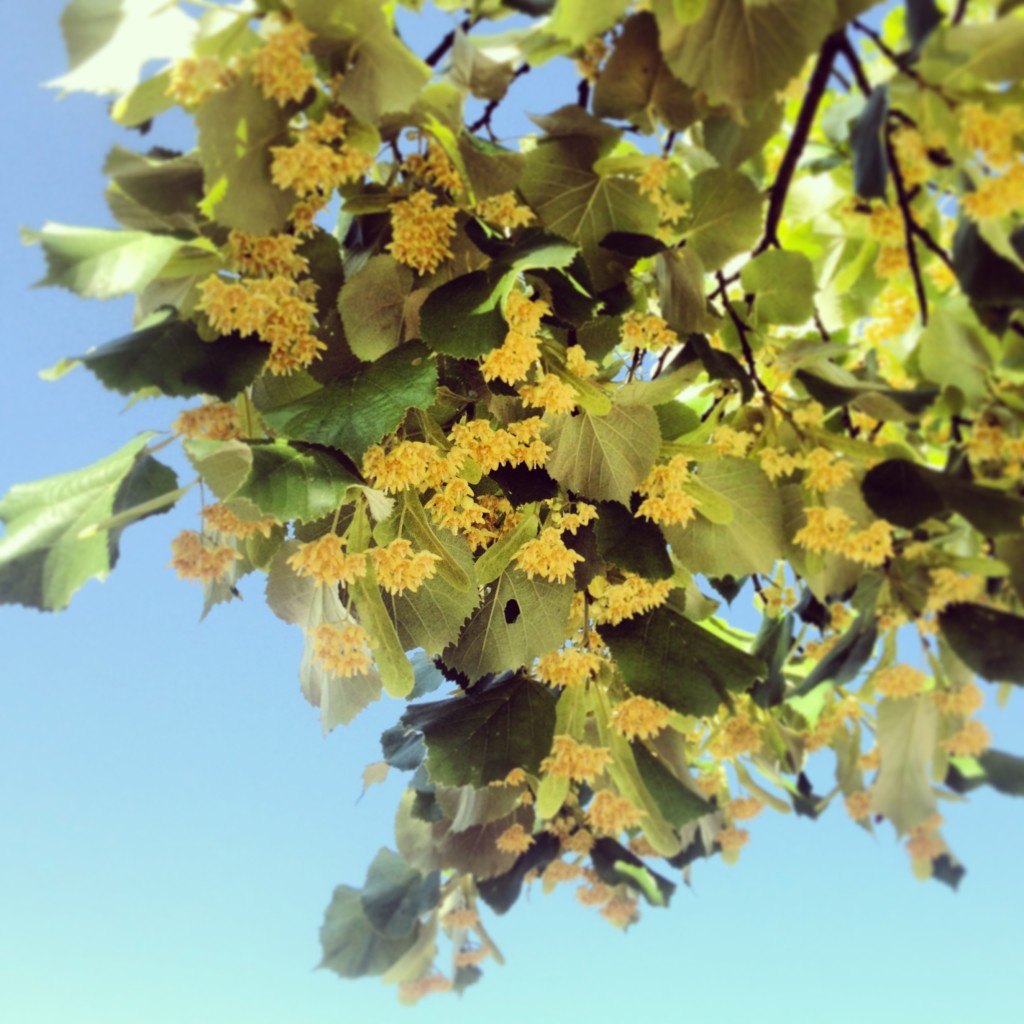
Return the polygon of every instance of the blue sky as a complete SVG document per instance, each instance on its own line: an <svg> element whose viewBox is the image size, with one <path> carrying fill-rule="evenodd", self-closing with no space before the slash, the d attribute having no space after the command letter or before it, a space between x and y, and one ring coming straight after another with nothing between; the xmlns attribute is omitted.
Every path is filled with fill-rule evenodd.
<svg viewBox="0 0 1024 1024"><path fill-rule="evenodd" d="M166 569L171 536L194 523L199 500L186 499L181 509L131 528L124 536L121 564L105 584L89 583L64 614L0 607L0 1018L7 1024L311 1024L357 1020L510 1022L574 1012L598 1024L629 1014L788 1024L1006 1019L1024 1006L1019 987L1024 893L1018 873L1024 830L1024 802L982 792L945 809L947 837L970 871L958 892L916 881L887 827L872 839L836 808L817 823L765 813L752 826L753 839L737 867L700 863L668 912L647 910L640 925L624 936L575 902L570 890L547 898L536 890L508 915L485 921L508 960L461 1000L436 998L408 1012L375 980L351 983L312 969L319 959L317 930L335 884L361 884L367 863L390 838L399 778L359 798L362 767L379 757L377 737L401 712L398 703L374 706L351 727L322 739L316 715L297 690L300 633L275 619L263 604L258 584L199 624L200 595ZM108 226L99 168L110 145L187 145L178 128L157 129L143 142L108 122L103 99L74 95L60 101L37 85L63 71L58 0L37 0L9 15L0 44L6 144L0 210L0 299L5 316L7 362L0 405L0 487L90 464L144 429L163 429L175 415L171 402L126 404L80 369L56 384L38 380L37 370L129 331L131 304L86 302L59 290L29 288L42 274L42 256L20 245L16 229L46 221ZM1024 702L1018 696L1007 713L986 713L999 748L1024 750ZM550 104L530 75L515 87L536 110ZM809 772L827 790L833 765L827 754Z"/></svg>

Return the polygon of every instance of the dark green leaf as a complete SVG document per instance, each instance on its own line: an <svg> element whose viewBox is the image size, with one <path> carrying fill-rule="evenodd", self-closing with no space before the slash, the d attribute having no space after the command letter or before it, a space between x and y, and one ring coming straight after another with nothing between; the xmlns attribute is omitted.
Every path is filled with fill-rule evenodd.
<svg viewBox="0 0 1024 1024"><path fill-rule="evenodd" d="M932 864L932 877L937 881L941 882L956 891L967 870L958 862L954 861L948 853L943 853L933 859Z"/></svg>
<svg viewBox="0 0 1024 1024"><path fill-rule="evenodd" d="M934 387L921 387L909 390L891 388L880 382L862 381L841 368L827 363L819 363L814 370L798 369L795 375L812 397L826 408L854 403L877 419L911 419L923 412L939 396L939 389Z"/></svg>
<svg viewBox="0 0 1024 1024"><path fill-rule="evenodd" d="M739 383L744 404L753 399L754 385L749 375L736 358L732 354L712 347L704 334L695 333L690 335L685 346L671 366L672 369L680 368L696 360L701 362L710 379L715 380L734 380Z"/></svg>
<svg viewBox="0 0 1024 1024"><path fill-rule="evenodd" d="M671 770L642 743L633 741L631 748L641 779L666 821L677 829L710 812L713 808L708 802L682 783Z"/></svg>
<svg viewBox="0 0 1024 1024"><path fill-rule="evenodd" d="M264 413L264 418L272 429L291 439L321 444L338 449L358 461L367 449L396 428L410 408L428 408L435 402L437 382L437 366L427 350L420 343L409 343L400 346L348 379L332 384L305 397Z"/></svg>
<svg viewBox="0 0 1024 1024"><path fill-rule="evenodd" d="M342 977L353 978L383 974L415 944L418 929L400 938L390 939L380 934L373 926L363 911L361 891L348 886L339 886L335 890L320 930L320 938L323 955L320 965L333 971Z"/></svg>
<svg viewBox="0 0 1024 1024"><path fill-rule="evenodd" d="M439 897L439 875L435 871L425 876L408 865L401 856L383 847L371 863L361 895L363 913L378 933L388 939L401 939L415 932L419 916L435 907Z"/></svg>
<svg viewBox="0 0 1024 1024"><path fill-rule="evenodd" d="M111 342L78 358L105 386L122 394L131 394L144 388L157 387L163 394L174 397L190 397L201 394L213 395L225 401L234 397L258 375L268 355L269 347L254 338L231 336L212 342L203 342L192 322L171 318Z"/></svg>
<svg viewBox="0 0 1024 1024"><path fill-rule="evenodd" d="M1020 306L1024 301L1024 272L1010 260L996 253L983 239L976 223L964 216L960 221L954 236L952 252L953 264L959 285L967 296L981 306ZM1019 256L1024 260L1024 227L1019 227L1010 234L1010 243Z"/></svg>
<svg viewBox="0 0 1024 1024"><path fill-rule="evenodd" d="M667 579L673 575L673 568L664 537L657 525L646 520L635 518L627 508L615 502L602 502L597 505L599 517L594 525L598 549L602 557L623 569L652 580Z"/></svg>
<svg viewBox="0 0 1024 1024"><path fill-rule="evenodd" d="M857 195L865 199L878 198L886 200L889 168L884 135L888 110L888 88L883 85L876 86L851 131L851 144L853 148L854 190Z"/></svg>
<svg viewBox="0 0 1024 1024"><path fill-rule="evenodd" d="M482 356L503 343L509 329L501 313L500 298L492 278L486 271L478 270L460 276L433 290L420 308L420 328L422 339L429 348L447 355L468 359Z"/></svg>
<svg viewBox="0 0 1024 1024"><path fill-rule="evenodd" d="M853 680L873 654L877 637L877 626L873 615L865 619L859 618L821 660L798 688L793 695L805 695L822 683L830 680L837 686L847 684Z"/></svg>
<svg viewBox="0 0 1024 1024"><path fill-rule="evenodd" d="M390 255L373 256L340 290L338 305L348 346L357 357L364 361L373 361L397 347L401 341L405 315L405 302L412 288L413 276L411 270L401 265Z"/></svg>
<svg viewBox="0 0 1024 1024"><path fill-rule="evenodd" d="M610 885L625 883L636 891L640 892L654 905L667 906L676 888L676 884L650 870L642 860L614 839L602 838L597 840L591 851L591 862L600 879Z"/></svg>
<svg viewBox="0 0 1024 1024"><path fill-rule="evenodd" d="M783 668L793 644L793 614L787 613L778 617L764 616L751 653L766 662L767 675L752 688L751 697L758 706L768 709L782 703L785 695L786 685Z"/></svg>
<svg viewBox="0 0 1024 1024"><path fill-rule="evenodd" d="M1024 759L995 749L989 749L981 754L978 759L985 773L985 781L998 791L1008 795L1024 796Z"/></svg>
<svg viewBox="0 0 1024 1024"><path fill-rule="evenodd" d="M560 855L561 847L558 838L548 832L542 832L535 837L534 844L518 858L511 870L492 878L477 882L477 890L480 896L492 910L499 914L506 913L518 898L525 876L532 871L540 872Z"/></svg>
<svg viewBox="0 0 1024 1024"><path fill-rule="evenodd" d="M1024 618L978 604L958 603L949 606L939 614L940 629L955 653L967 666L987 680L1014 683L1024 686Z"/></svg>
<svg viewBox="0 0 1024 1024"><path fill-rule="evenodd" d="M479 694L471 690L464 696L409 707L402 719L403 726L423 731L428 750L428 768L432 781L456 786L469 785L481 787L502 779L514 768L519 767L529 772L536 772L542 759L550 750L555 722L555 696L548 688L521 675L513 675L504 681L492 685Z"/></svg>
<svg viewBox="0 0 1024 1024"><path fill-rule="evenodd" d="M924 42L932 32L942 22L942 15L934 0L906 0L906 29L915 55L919 50Z"/></svg>
<svg viewBox="0 0 1024 1024"><path fill-rule="evenodd" d="M381 736L381 746L384 759L388 765L402 771L412 771L419 767L426 755L426 749L421 732L407 730L399 724L384 731Z"/></svg>
<svg viewBox="0 0 1024 1024"><path fill-rule="evenodd" d="M721 703L729 703L729 693L747 690L758 677L763 677L766 667L763 661L744 652L668 608L661 607L646 615L632 618L616 626L603 627L602 634L620 668L624 680L633 692L657 700L684 714L703 715L714 714Z"/></svg>

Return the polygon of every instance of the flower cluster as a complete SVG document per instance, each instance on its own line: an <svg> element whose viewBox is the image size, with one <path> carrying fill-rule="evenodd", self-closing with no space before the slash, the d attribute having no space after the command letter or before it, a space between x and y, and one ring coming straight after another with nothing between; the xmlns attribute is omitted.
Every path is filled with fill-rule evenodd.
<svg viewBox="0 0 1024 1024"><path fill-rule="evenodd" d="M577 741L566 735L554 736L552 752L541 764L541 770L554 777L569 779L579 782L591 783L604 771L609 761L610 752L608 748L591 746Z"/></svg>
<svg viewBox="0 0 1024 1024"><path fill-rule="evenodd" d="M260 87L265 96L283 106L290 102L298 102L315 83L314 68L305 60L314 34L300 23L293 21L280 27L270 35L263 46L254 53L251 63L252 78Z"/></svg>
<svg viewBox="0 0 1024 1024"><path fill-rule="evenodd" d="M577 403L577 393L573 387L559 378L555 373L545 373L536 384L526 384L519 387L518 392L525 403L555 415L573 412Z"/></svg>
<svg viewBox="0 0 1024 1024"><path fill-rule="evenodd" d="M414 552L411 544L406 538L397 538L385 546L372 548L367 552L372 563L378 584L390 594L395 595L407 591L413 594L429 579L436 574L439 557L431 552Z"/></svg>
<svg viewBox="0 0 1024 1024"><path fill-rule="evenodd" d="M509 330L502 345L491 351L482 361L481 370L485 380L499 379L513 385L526 377L534 363L540 358L540 341L538 335L542 318L550 313L550 306L542 300L528 297L514 289L506 300L505 315Z"/></svg>
<svg viewBox="0 0 1024 1024"><path fill-rule="evenodd" d="M589 591L594 600L591 611L595 622L616 625L628 618L643 614L664 603L673 587L671 580L649 581L638 575L627 572L622 583L611 584L603 577L597 577L590 582Z"/></svg>
<svg viewBox="0 0 1024 1024"><path fill-rule="evenodd" d="M874 674L872 681L875 691L885 697L892 699L906 699L922 693L928 678L920 671L908 665L900 664L879 671Z"/></svg>
<svg viewBox="0 0 1024 1024"><path fill-rule="evenodd" d="M255 235L233 228L228 237L229 258L235 270L249 277L272 277L279 276L295 278L309 271L308 260L296 252L302 242L298 237L283 234L268 236Z"/></svg>
<svg viewBox="0 0 1024 1024"><path fill-rule="evenodd" d="M176 62L171 70L170 81L165 94L188 111L193 110L216 93L230 86L236 77L235 72L227 67L215 56L208 55L195 58L184 58Z"/></svg>
<svg viewBox="0 0 1024 1024"><path fill-rule="evenodd" d="M807 524L794 535L794 542L812 552L841 554L853 561L870 566L882 565L893 554L892 541L892 527L884 520L877 520L864 530L853 532L854 522L842 509L835 506L823 507L818 506L805 509Z"/></svg>
<svg viewBox="0 0 1024 1024"><path fill-rule="evenodd" d="M665 320L652 314L642 314L633 310L624 315L620 331L620 337L623 345L630 348L659 352L670 346L679 344L678 336L667 324Z"/></svg>
<svg viewBox="0 0 1024 1024"><path fill-rule="evenodd" d="M637 489L644 499L636 510L636 518L642 517L663 525L686 525L696 517L696 501L682 489L690 478L689 461L685 455L674 456L667 464L654 467Z"/></svg>
<svg viewBox="0 0 1024 1024"><path fill-rule="evenodd" d="M205 524L212 530L244 540L257 535L269 538L276 522L271 516L249 521L242 520L224 503L217 503L203 508L201 514Z"/></svg>
<svg viewBox="0 0 1024 1024"><path fill-rule="evenodd" d="M300 575L310 577L319 583L333 585L342 584L347 586L366 575L367 569L366 555L362 553L349 553L345 551L346 539L330 532L311 542L300 544L298 550L288 558L288 564Z"/></svg>
<svg viewBox="0 0 1024 1024"><path fill-rule="evenodd" d="M607 789L596 792L586 812L586 818L592 830L597 834L617 835L625 829L639 826L642 820L642 813L627 797L618 795Z"/></svg>
<svg viewBox="0 0 1024 1024"><path fill-rule="evenodd" d="M309 635L312 642L314 659L333 675L340 678L348 678L366 674L373 668L373 660L370 649L372 641L364 628L353 621L343 626L324 623L311 630Z"/></svg>
<svg viewBox="0 0 1024 1024"><path fill-rule="evenodd" d="M495 843L498 850L505 853L518 854L526 851L534 844L534 838L526 832L522 824L516 823L507 828L496 838Z"/></svg>
<svg viewBox="0 0 1024 1024"><path fill-rule="evenodd" d="M594 678L601 666L602 660L597 654L572 647L550 652L539 658L534 668L534 673L539 680L549 685L558 687L580 685Z"/></svg>
<svg viewBox="0 0 1024 1024"><path fill-rule="evenodd" d="M446 455L433 445L425 442L402 440L389 449L379 445L371 446L364 455L362 463L363 474L374 486L391 493L396 493L410 487L420 491L439 487L453 476L456 469Z"/></svg>
<svg viewBox="0 0 1024 1024"><path fill-rule="evenodd" d="M416 177L429 184L454 194L462 191L462 182L458 171L444 150L435 139L428 140L426 154L413 154L404 161L402 168L407 174Z"/></svg>
<svg viewBox="0 0 1024 1024"><path fill-rule="evenodd" d="M486 472L490 472L505 464L512 465L523 464L530 468L536 468L544 464L550 451L549 446L539 439L546 425L540 417L530 417L509 424L507 428L496 428L487 420L477 419L454 425L449 434L453 447L450 457L456 465L465 457L471 458Z"/></svg>
<svg viewBox="0 0 1024 1024"><path fill-rule="evenodd" d="M396 202L391 209L391 219L393 238L387 247L397 261L416 270L419 274L432 273L443 262L452 257L451 242L455 233L456 208L452 206L436 206L435 197L428 191L416 190L406 199Z"/></svg>
<svg viewBox="0 0 1024 1024"><path fill-rule="evenodd" d="M667 707L646 697L634 695L619 703L612 712L611 723L616 730L630 740L651 738L661 732L668 723L671 712Z"/></svg>
<svg viewBox="0 0 1024 1024"><path fill-rule="evenodd" d="M211 402L181 412L172 425L172 431L184 437L195 440L230 440L241 436L238 412L234 404Z"/></svg>
<svg viewBox="0 0 1024 1024"><path fill-rule="evenodd" d="M533 212L527 207L519 204L518 198L514 192L506 192L483 199L478 202L475 209L477 216L491 224L510 230L524 226L532 222L534 218Z"/></svg>
<svg viewBox="0 0 1024 1024"><path fill-rule="evenodd" d="M574 571L573 566L584 561L583 557L578 553L569 549L561 538L561 531L553 527L544 527L538 537L525 543L516 553L514 557L515 562L531 581L536 575L550 581L562 583L572 577Z"/></svg>
<svg viewBox="0 0 1024 1024"><path fill-rule="evenodd" d="M243 556L233 547L214 545L205 540L200 533L190 530L183 530L171 542L173 557L169 565L176 570L178 578L205 583L215 583L221 581L229 572L234 562Z"/></svg>

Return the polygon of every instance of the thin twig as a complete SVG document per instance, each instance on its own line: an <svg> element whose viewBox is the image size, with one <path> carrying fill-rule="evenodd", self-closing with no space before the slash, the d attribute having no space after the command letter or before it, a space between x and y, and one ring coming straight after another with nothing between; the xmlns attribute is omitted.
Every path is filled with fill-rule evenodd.
<svg viewBox="0 0 1024 1024"><path fill-rule="evenodd" d="M489 101L480 117L473 124L469 125L467 129L470 134L474 134L484 127L493 142L496 138L491 126L491 118L505 97L501 99ZM529 72L532 67L528 64L522 64L514 73L509 83L509 88L516 79Z"/></svg>
<svg viewBox="0 0 1024 1024"><path fill-rule="evenodd" d="M861 93L866 96L870 96L873 91L857 52L844 33L840 46L840 50L850 67Z"/></svg>
<svg viewBox="0 0 1024 1024"><path fill-rule="evenodd" d="M435 67L453 45L458 30L465 32L469 30L475 23L475 18L466 18L458 27L458 29L453 29L446 34L430 54L426 57L424 62L431 67Z"/></svg>
<svg viewBox="0 0 1024 1024"><path fill-rule="evenodd" d="M957 6L951 18L950 24L953 26L957 25L962 21L966 14L968 4L968 0L958 0Z"/></svg>
<svg viewBox="0 0 1024 1024"><path fill-rule="evenodd" d="M928 319L927 299L916 250L913 214L910 205L911 197L908 193L892 142L888 124L883 134L889 163L896 189L897 200L904 224L905 243L919 307L922 325L927 327Z"/></svg>
<svg viewBox="0 0 1024 1024"><path fill-rule="evenodd" d="M831 337L830 333L825 326L816 307L814 308L814 322L817 330L824 342L831 342Z"/></svg>
<svg viewBox="0 0 1024 1024"><path fill-rule="evenodd" d="M590 88L590 83L585 79L581 79L577 88L577 105L585 110L589 102Z"/></svg>
<svg viewBox="0 0 1024 1024"><path fill-rule="evenodd" d="M798 162L809 137L820 102L825 92L833 63L841 45L844 34L840 32L831 35L825 41L810 79L805 97L798 114L796 125L773 184L770 189L770 202L762 239L751 255L755 256L768 248L779 245L777 234L787 196Z"/></svg>
<svg viewBox="0 0 1024 1024"><path fill-rule="evenodd" d="M886 44L879 33L858 19L853 19L852 26L872 40L881 53L902 73L916 82L922 88L932 91L941 98L950 109L954 109L957 104L940 86L923 78L909 61L907 55L898 54Z"/></svg>
<svg viewBox="0 0 1024 1024"><path fill-rule="evenodd" d="M774 406L775 402L769 390L759 376L752 348L749 341L748 333L752 328L744 322L737 312L726 292L723 275L719 271L718 276L721 293L722 302L737 332L750 377L763 396L768 406Z"/></svg>

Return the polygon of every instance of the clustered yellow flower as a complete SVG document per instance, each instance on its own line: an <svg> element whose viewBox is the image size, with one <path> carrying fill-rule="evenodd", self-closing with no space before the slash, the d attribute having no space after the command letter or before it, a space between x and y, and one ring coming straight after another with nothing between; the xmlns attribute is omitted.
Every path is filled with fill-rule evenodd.
<svg viewBox="0 0 1024 1024"><path fill-rule="evenodd" d="M475 211L477 216L489 223L508 229L514 229L529 224L533 219L533 213L529 208L519 204L518 198L514 192L506 192L477 201Z"/></svg>
<svg viewBox="0 0 1024 1024"><path fill-rule="evenodd" d="M601 667L602 659L596 654L573 647L550 652L540 657L534 668L534 673L539 680L551 686L573 686L587 682L595 676Z"/></svg>
<svg viewBox="0 0 1024 1024"><path fill-rule="evenodd" d="M579 344L568 346L566 353L566 369L575 376L584 379L597 376L599 368L597 362L587 358L585 349Z"/></svg>
<svg viewBox="0 0 1024 1024"><path fill-rule="evenodd" d="M419 178L425 182L454 194L462 190L462 181L458 171L440 144L434 138L428 141L425 154L413 154L404 161L402 168L407 174Z"/></svg>
<svg viewBox="0 0 1024 1024"><path fill-rule="evenodd" d="M195 440L230 440L241 436L238 412L235 406L229 403L209 402L194 408L183 410L172 424L172 430L179 435Z"/></svg>
<svg viewBox="0 0 1024 1024"><path fill-rule="evenodd" d="M755 797L738 797L729 801L723 809L727 817L734 821L749 820L759 815L764 808L763 802Z"/></svg>
<svg viewBox="0 0 1024 1024"><path fill-rule="evenodd" d="M252 56L251 67L253 80L258 84L266 98L275 100L280 106L301 100L316 81L313 67L305 60L314 34L298 22L293 21L278 28L268 38L263 46Z"/></svg>
<svg viewBox="0 0 1024 1024"><path fill-rule="evenodd" d="M623 345L632 348L659 352L670 346L679 344L678 337L662 318L652 314L643 314L636 311L630 311L624 315L620 331L620 338Z"/></svg>
<svg viewBox="0 0 1024 1024"><path fill-rule="evenodd" d="M425 190L416 190L406 199L398 201L392 206L390 215L394 239L386 246L397 261L414 269L420 274L433 273L442 262L452 257L451 242L455 234L455 221L458 211L454 206L435 206L435 196Z"/></svg>
<svg viewBox="0 0 1024 1024"><path fill-rule="evenodd" d="M807 524L794 535L794 542L812 552L841 554L851 560L870 566L882 565L893 554L891 525L884 520L877 520L864 530L853 532L854 522L841 508L816 506L805 509Z"/></svg>
<svg viewBox="0 0 1024 1024"><path fill-rule="evenodd" d="M984 724L976 720L970 720L956 733L943 742L943 748L953 756L968 757L978 756L991 746L992 738L990 733Z"/></svg>
<svg viewBox="0 0 1024 1024"><path fill-rule="evenodd" d="M286 374L311 364L326 347L311 331L315 316L315 306L311 299L316 287L311 281L297 282L285 276L228 281L215 274L199 284L200 299L197 305L208 317L212 326L223 334L238 333L243 336L254 335L271 346L267 367L274 375Z"/></svg>
<svg viewBox="0 0 1024 1024"><path fill-rule="evenodd" d="M943 820L940 815L934 814L925 821L909 830L909 836L906 843L906 850L914 861L930 861L947 851L946 845L937 831Z"/></svg>
<svg viewBox="0 0 1024 1024"><path fill-rule="evenodd" d="M876 672L872 679L875 691L885 697L892 699L906 699L923 692L927 678L922 672L908 665L899 664Z"/></svg>
<svg viewBox="0 0 1024 1024"><path fill-rule="evenodd" d="M623 929L636 922L640 917L636 900L630 897L616 896L609 900L600 910L600 914L615 927Z"/></svg>
<svg viewBox="0 0 1024 1024"><path fill-rule="evenodd" d="M478 464L484 472L491 472L504 464L514 465L523 464L531 468L537 468L546 462L551 447L539 439L546 425L540 417L530 417L509 424L507 428L496 428L487 420L477 419L454 425L448 435L453 447L450 457L454 464L460 464L462 458L468 457Z"/></svg>
<svg viewBox="0 0 1024 1024"><path fill-rule="evenodd" d="M928 154L928 147L924 137L913 125L901 124L891 134L892 145L905 183L910 188L926 184L932 174L931 163Z"/></svg>
<svg viewBox="0 0 1024 1024"><path fill-rule="evenodd" d="M984 178L973 192L965 194L962 198L962 206L973 219L983 219L1007 216L1020 210L1024 205L1024 163L1018 162L1005 172L997 176Z"/></svg>
<svg viewBox="0 0 1024 1024"><path fill-rule="evenodd" d="M594 746L579 742L567 735L559 735L554 737L551 754L542 761L540 769L554 777L568 779L579 782L591 783L604 771L609 761L610 753L608 748Z"/></svg>
<svg viewBox="0 0 1024 1024"><path fill-rule="evenodd" d="M475 531L484 527L488 517L488 511L486 507L475 500L472 488L468 481L460 477L450 480L426 502L425 507L437 524L453 533Z"/></svg>
<svg viewBox="0 0 1024 1024"><path fill-rule="evenodd" d="M854 821L861 821L867 819L871 813L872 796L869 790L858 790L846 796L844 802L847 813Z"/></svg>
<svg viewBox="0 0 1024 1024"><path fill-rule="evenodd" d="M725 827L716 834L715 838L723 853L736 853L749 842L750 835L748 830L731 827Z"/></svg>
<svg viewBox="0 0 1024 1024"><path fill-rule="evenodd" d="M655 466L638 487L638 492L644 497L635 514L637 518L642 517L663 525L685 525L696 517L696 501L682 489L691 477L688 458L683 455L676 455L667 464Z"/></svg>
<svg viewBox="0 0 1024 1024"><path fill-rule="evenodd" d="M311 542L300 544L298 550L289 557L287 562L300 575L313 578L316 582L331 585L343 584L347 586L366 575L367 562L365 553L347 553L344 549L347 543L345 538L330 532Z"/></svg>
<svg viewBox="0 0 1024 1024"><path fill-rule="evenodd" d="M283 234L264 236L255 235L233 228L228 237L229 258L235 270L250 277L268 277L281 276L295 278L309 271L308 260L296 251L302 243L299 237Z"/></svg>
<svg viewBox="0 0 1024 1024"><path fill-rule="evenodd" d="M961 141L969 151L979 153L991 169L1001 169L1016 162L1018 153L1014 138L1024 131L1024 110L1017 106L1009 105L998 111L990 111L978 103L963 104L959 109Z"/></svg>
<svg viewBox="0 0 1024 1024"><path fill-rule="evenodd" d="M583 79L594 84L600 76L600 66L610 50L602 37L598 36L592 38L585 43L578 53L574 61L578 72Z"/></svg>
<svg viewBox="0 0 1024 1024"><path fill-rule="evenodd" d="M378 584L390 594L394 595L406 592L415 593L425 582L436 574L439 556L430 552L414 552L411 542L404 538L397 538L386 545L371 548L367 553L372 563Z"/></svg>
<svg viewBox="0 0 1024 1024"><path fill-rule="evenodd" d="M518 854L526 851L532 846L535 840L531 835L526 832L522 824L515 823L504 830L495 840L496 847L501 852Z"/></svg>
<svg viewBox="0 0 1024 1024"><path fill-rule="evenodd" d="M177 61L172 68L166 95L190 112L203 103L215 93L229 87L235 79L236 72L222 64L217 56L207 55L195 58L189 57Z"/></svg>
<svg viewBox="0 0 1024 1024"><path fill-rule="evenodd" d="M760 732L756 724L745 713L741 712L723 722L719 733L712 742L711 749L714 756L720 760L727 760L759 750L762 741Z"/></svg>
<svg viewBox="0 0 1024 1024"><path fill-rule="evenodd" d="M734 429L725 425L721 425L716 428L711 440L712 446L717 453L721 455L741 458L745 457L756 440L756 436L750 432Z"/></svg>
<svg viewBox="0 0 1024 1024"><path fill-rule="evenodd" d="M233 547L224 545L214 545L206 541L200 533L190 530L183 530L171 542L173 557L169 565L175 569L179 578L206 583L216 583L227 575L234 562L243 556Z"/></svg>
<svg viewBox="0 0 1024 1024"><path fill-rule="evenodd" d="M668 236L664 229L673 224L688 213L688 205L678 201L672 197L669 188L669 181L673 163L666 157L651 157L647 165L637 181L638 190L651 201L657 210L661 228L657 234L664 240Z"/></svg>
<svg viewBox="0 0 1024 1024"><path fill-rule="evenodd" d="M931 581L925 606L925 612L940 612L953 603L974 601L984 593L984 578L975 574L963 574L950 567L939 567L929 570L930 581Z"/></svg>
<svg viewBox="0 0 1024 1024"><path fill-rule="evenodd" d="M939 710L945 714L967 716L973 714L981 708L984 702L984 697L979 687L972 681L957 690L953 691L937 690L933 692L933 699Z"/></svg>
<svg viewBox="0 0 1024 1024"><path fill-rule="evenodd" d="M534 363L540 359L540 341L538 335L542 318L550 313L550 306L543 300L526 296L518 290L512 290L505 301L505 316L509 329L502 345L489 352L481 363L481 371L486 381L500 379L511 385L526 377Z"/></svg>
<svg viewBox="0 0 1024 1024"><path fill-rule="evenodd" d="M594 601L590 609L595 623L616 625L627 619L645 613L665 603L673 587L671 580L649 581L636 574L626 573L622 582L617 584L610 584L605 577L595 577L587 588Z"/></svg>
<svg viewBox="0 0 1024 1024"><path fill-rule="evenodd" d="M865 340L871 344L880 344L885 341L902 336L915 322L917 315L914 299L904 288L889 284L883 291L873 306L872 315L864 331Z"/></svg>
<svg viewBox="0 0 1024 1024"><path fill-rule="evenodd" d="M303 200L311 197L323 199L344 183L359 181L375 163L373 155L343 143L345 125L343 119L334 115L327 115L322 122L309 124L292 145L271 147L271 179L279 188L292 191ZM297 211L293 211L293 220L297 219Z"/></svg>
<svg viewBox="0 0 1024 1024"><path fill-rule="evenodd" d="M584 561L583 557L578 553L569 549L562 539L560 530L554 527L544 527L538 537L523 544L515 554L514 559L519 568L523 570L531 581L536 576L549 581L562 583L572 577L575 564Z"/></svg>
<svg viewBox="0 0 1024 1024"><path fill-rule="evenodd" d="M619 795L607 789L602 789L595 794L586 811L586 818L592 830L597 834L617 835L625 829L636 827L641 823L642 813L627 797Z"/></svg>
<svg viewBox="0 0 1024 1024"><path fill-rule="evenodd" d="M220 533L230 535L244 540L259 534L268 539L277 521L270 516L250 521L242 520L226 505L221 502L202 508L201 515L207 527Z"/></svg>
<svg viewBox="0 0 1024 1024"><path fill-rule="evenodd" d="M670 718L671 710L654 700L638 695L633 695L617 705L612 712L611 723L614 728L628 739L645 739L655 736L664 729Z"/></svg>
<svg viewBox="0 0 1024 1024"><path fill-rule="evenodd" d="M443 452L433 445L425 442L401 440L389 449L382 445L371 446L363 456L362 465L363 475L376 487L390 493L398 492L410 487L420 491L439 487L453 476L457 469Z"/></svg>
<svg viewBox="0 0 1024 1024"><path fill-rule="evenodd" d="M763 470L770 480L774 481L783 476L791 475L804 465L802 453L796 452L790 452L780 447L765 447L755 453Z"/></svg>
<svg viewBox="0 0 1024 1024"><path fill-rule="evenodd" d="M536 384L525 384L518 389L518 393L525 403L555 415L569 413L575 409L577 402L577 394L574 388L552 373L545 373Z"/></svg>
<svg viewBox="0 0 1024 1024"><path fill-rule="evenodd" d="M373 659L369 649L373 643L364 628L357 623L351 622L343 626L323 623L308 631L313 644L313 658L329 672L338 678L347 678L367 674L373 666Z"/></svg>

